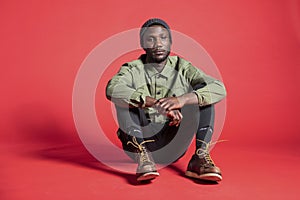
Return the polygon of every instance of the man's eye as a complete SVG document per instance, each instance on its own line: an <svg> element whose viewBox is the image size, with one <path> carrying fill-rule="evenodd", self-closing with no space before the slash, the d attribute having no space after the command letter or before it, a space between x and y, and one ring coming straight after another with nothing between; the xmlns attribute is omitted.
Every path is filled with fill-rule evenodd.
<svg viewBox="0 0 300 200"><path fill-rule="evenodd" d="M155 40L152 38L147 38L148 43L149 42L153 42Z"/></svg>

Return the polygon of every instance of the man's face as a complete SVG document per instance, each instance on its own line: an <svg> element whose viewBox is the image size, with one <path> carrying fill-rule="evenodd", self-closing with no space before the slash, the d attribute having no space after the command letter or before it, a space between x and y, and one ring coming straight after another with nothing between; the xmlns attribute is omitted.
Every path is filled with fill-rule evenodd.
<svg viewBox="0 0 300 200"><path fill-rule="evenodd" d="M159 25L155 25L148 27L143 37L143 47L145 50L148 58L150 62L159 63L165 61L168 56L170 52L171 44L169 33L165 28Z"/></svg>

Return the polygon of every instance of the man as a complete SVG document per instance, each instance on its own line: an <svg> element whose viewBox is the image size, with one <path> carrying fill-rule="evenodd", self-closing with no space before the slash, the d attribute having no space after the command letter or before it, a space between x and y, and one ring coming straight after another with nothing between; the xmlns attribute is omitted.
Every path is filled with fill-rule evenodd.
<svg viewBox="0 0 300 200"><path fill-rule="evenodd" d="M107 98L115 103L118 119L119 127L118 136L126 153L136 161L138 165L136 173L138 181L150 180L160 175L155 166L156 161L169 164L177 160L184 154L191 143L194 136L196 136L196 151L189 162L186 173L188 177L196 178L204 180L217 181L221 181L222 177L220 169L213 162L209 154L209 149L213 132L214 122L214 104L225 98L226 92L223 83L207 75L202 71L194 66L189 62L177 56L169 56L172 43L172 37L170 28L166 22L160 19L154 18L145 22L140 31L140 43L146 54L141 55L139 59L124 64L119 71L109 82L106 89Z"/></svg>

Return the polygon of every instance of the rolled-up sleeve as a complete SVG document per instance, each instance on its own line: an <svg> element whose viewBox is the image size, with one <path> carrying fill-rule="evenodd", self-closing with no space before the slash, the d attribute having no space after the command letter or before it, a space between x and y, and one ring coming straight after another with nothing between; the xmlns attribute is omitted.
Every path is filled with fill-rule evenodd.
<svg viewBox="0 0 300 200"><path fill-rule="evenodd" d="M137 107L141 107L144 105L145 99L143 88L135 88L133 83L134 79L133 78L133 74L131 68L128 64L124 64L119 71L108 83L106 87L106 97L110 100L118 105L125 106Z"/></svg>
<svg viewBox="0 0 300 200"><path fill-rule="evenodd" d="M200 106L204 106L217 103L218 102L222 100L226 95L226 90L224 84L220 81L206 74L201 70L189 64L186 69L186 73L187 77L188 78L193 89L193 92L197 95L199 104Z"/></svg>

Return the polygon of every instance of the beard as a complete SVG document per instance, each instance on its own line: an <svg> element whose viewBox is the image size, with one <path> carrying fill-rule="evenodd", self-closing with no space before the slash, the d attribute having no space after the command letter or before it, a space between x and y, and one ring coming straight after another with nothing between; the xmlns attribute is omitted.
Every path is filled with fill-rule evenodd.
<svg viewBox="0 0 300 200"><path fill-rule="evenodd" d="M151 63L159 63L157 64L164 62L168 57L170 53L170 51L164 50L148 49L146 49L146 53L148 58Z"/></svg>

